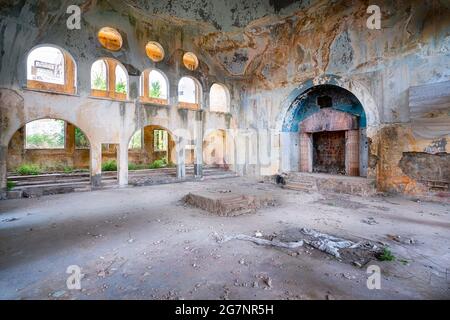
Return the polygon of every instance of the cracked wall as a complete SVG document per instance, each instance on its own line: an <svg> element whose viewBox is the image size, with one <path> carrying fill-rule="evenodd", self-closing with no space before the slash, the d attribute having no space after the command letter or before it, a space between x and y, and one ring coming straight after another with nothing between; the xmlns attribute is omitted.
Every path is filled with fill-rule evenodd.
<svg viewBox="0 0 450 320"><path fill-rule="evenodd" d="M435 92L426 85L450 81L450 4L444 1L378 1L382 14L382 30L369 30L366 26L368 1L342 0L332 2L321 0L299 1L276 1L268 0L236 1L172 0L167 2L134 0L120 1L7 1L0 9L0 95L1 146L6 145L15 130L25 123L43 115L63 118L83 129L94 143L123 143L137 129L147 124L161 125L172 131L182 129L194 134L195 122L200 117L193 111L176 109L177 80L186 74L194 77L201 83L203 116L200 126L204 132L210 129L240 129L234 136L236 170L242 174L260 175L281 172L287 155L296 153L295 141L283 135L279 123L284 121L286 100L294 99L304 85L330 83L344 87L356 96L367 114L368 160L368 176L376 179L379 190L417 194L428 191L415 178L404 173L400 166L404 152L448 153L450 118L447 89L440 89L440 102L436 105L434 95L420 95L418 100L411 99L411 88L424 87L426 92ZM25 56L34 45L49 43L62 47L72 55L77 65L77 96L63 96L25 91ZM118 59L126 67L130 80L130 100L121 103L90 98L90 66L99 56ZM143 105L137 102L140 72L152 66L162 70L169 79L170 108ZM231 92L231 114L208 113L208 89L216 81L225 84ZM102 49L96 38L96 31L103 26L115 27L122 34L124 45L118 53ZM81 30L68 31L65 26L66 6L75 3L82 8ZM145 56L145 44L151 40L158 41L167 53L162 63L153 63ZM195 72L187 71L180 63L182 54L187 51L195 52L201 63Z"/></svg>

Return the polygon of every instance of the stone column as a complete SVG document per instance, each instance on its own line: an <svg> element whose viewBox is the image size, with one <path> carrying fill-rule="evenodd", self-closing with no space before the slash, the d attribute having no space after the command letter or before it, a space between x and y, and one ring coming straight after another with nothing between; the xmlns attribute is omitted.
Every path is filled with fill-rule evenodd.
<svg viewBox="0 0 450 320"><path fill-rule="evenodd" d="M312 172L313 166L313 147L312 134L308 133L300 133L300 148L299 153L300 151L299 171L302 172Z"/></svg>
<svg viewBox="0 0 450 320"><path fill-rule="evenodd" d="M102 171L101 167L102 159L102 155L101 144L99 143L92 143L90 146L90 158L91 166L90 164L91 176L91 185L93 188L100 187L101 185L101 175Z"/></svg>
<svg viewBox="0 0 450 320"><path fill-rule="evenodd" d="M75 154L75 147L76 149L75 142L75 126L69 123L67 123L66 128L65 151L66 150L68 157L70 161L69 165L73 167L75 166L74 158Z"/></svg>
<svg viewBox="0 0 450 320"><path fill-rule="evenodd" d="M119 186L124 186L128 185L128 148L126 142L122 142L118 147L118 157L117 155L118 161L118 178Z"/></svg>
<svg viewBox="0 0 450 320"><path fill-rule="evenodd" d="M345 159L346 174L350 176L359 176L359 130L347 130L346 133Z"/></svg>
<svg viewBox="0 0 450 320"><path fill-rule="evenodd" d="M185 160L185 155L186 139L183 137L176 137L177 145L176 147L177 151L177 162L176 166L177 172L177 178L180 179L184 179L186 175Z"/></svg>
<svg viewBox="0 0 450 320"><path fill-rule="evenodd" d="M0 200L6 199L7 197L7 164L8 146L0 146Z"/></svg>
<svg viewBox="0 0 450 320"><path fill-rule="evenodd" d="M194 174L195 177L203 177L203 124L202 126L203 120L203 111L199 110L200 111L196 111L196 117L194 125L194 129L195 151Z"/></svg>

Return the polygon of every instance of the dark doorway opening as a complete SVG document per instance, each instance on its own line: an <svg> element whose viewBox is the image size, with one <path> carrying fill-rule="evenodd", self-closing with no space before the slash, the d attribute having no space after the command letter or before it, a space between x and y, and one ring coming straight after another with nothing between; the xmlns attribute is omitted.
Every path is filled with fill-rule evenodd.
<svg viewBox="0 0 450 320"><path fill-rule="evenodd" d="M345 174L345 131L335 131L331 132L319 132L313 134L313 172L317 172L333 174Z"/></svg>

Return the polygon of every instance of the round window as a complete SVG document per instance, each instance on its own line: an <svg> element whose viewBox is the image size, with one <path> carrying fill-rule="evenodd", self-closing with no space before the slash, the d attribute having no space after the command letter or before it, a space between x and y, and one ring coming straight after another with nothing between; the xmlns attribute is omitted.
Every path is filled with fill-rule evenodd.
<svg viewBox="0 0 450 320"><path fill-rule="evenodd" d="M186 68L190 70L194 70L198 68L199 62L197 57L194 53L190 52L186 52L183 57L183 62Z"/></svg>
<svg viewBox="0 0 450 320"><path fill-rule="evenodd" d="M106 27L102 27L98 33L98 39L102 46L107 49L113 51L117 51L121 49L123 42L121 34L115 29L114 28Z"/></svg>
<svg viewBox="0 0 450 320"><path fill-rule="evenodd" d="M152 61L157 62L161 61L164 59L164 55L165 55L163 47L158 43L153 41L151 41L147 43L146 48L146 53L147 55Z"/></svg>

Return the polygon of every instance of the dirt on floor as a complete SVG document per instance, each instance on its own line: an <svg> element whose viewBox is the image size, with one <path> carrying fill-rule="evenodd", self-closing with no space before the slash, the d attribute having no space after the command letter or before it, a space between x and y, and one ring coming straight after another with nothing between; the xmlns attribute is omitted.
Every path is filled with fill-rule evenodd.
<svg viewBox="0 0 450 320"><path fill-rule="evenodd" d="M0 201L0 299L433 299L450 299L450 204L413 201L399 197L363 197L331 194L305 193L283 189L275 185L248 178L226 179L96 191L49 196L40 198ZM258 209L255 213L229 217L214 216L180 201L188 192L203 192L228 188L243 195L251 189L271 193L277 200L277 206ZM301 228L311 229L357 243L369 243L380 248L390 248L394 261L381 261L366 249L341 249L340 259L307 244L294 249L279 248L236 239L218 243L216 235L229 236L240 234L281 241L297 241L306 238ZM74 265L82 268L81 290L71 290L67 288L68 267ZM367 289L367 267L376 264L381 270L381 289Z"/></svg>

